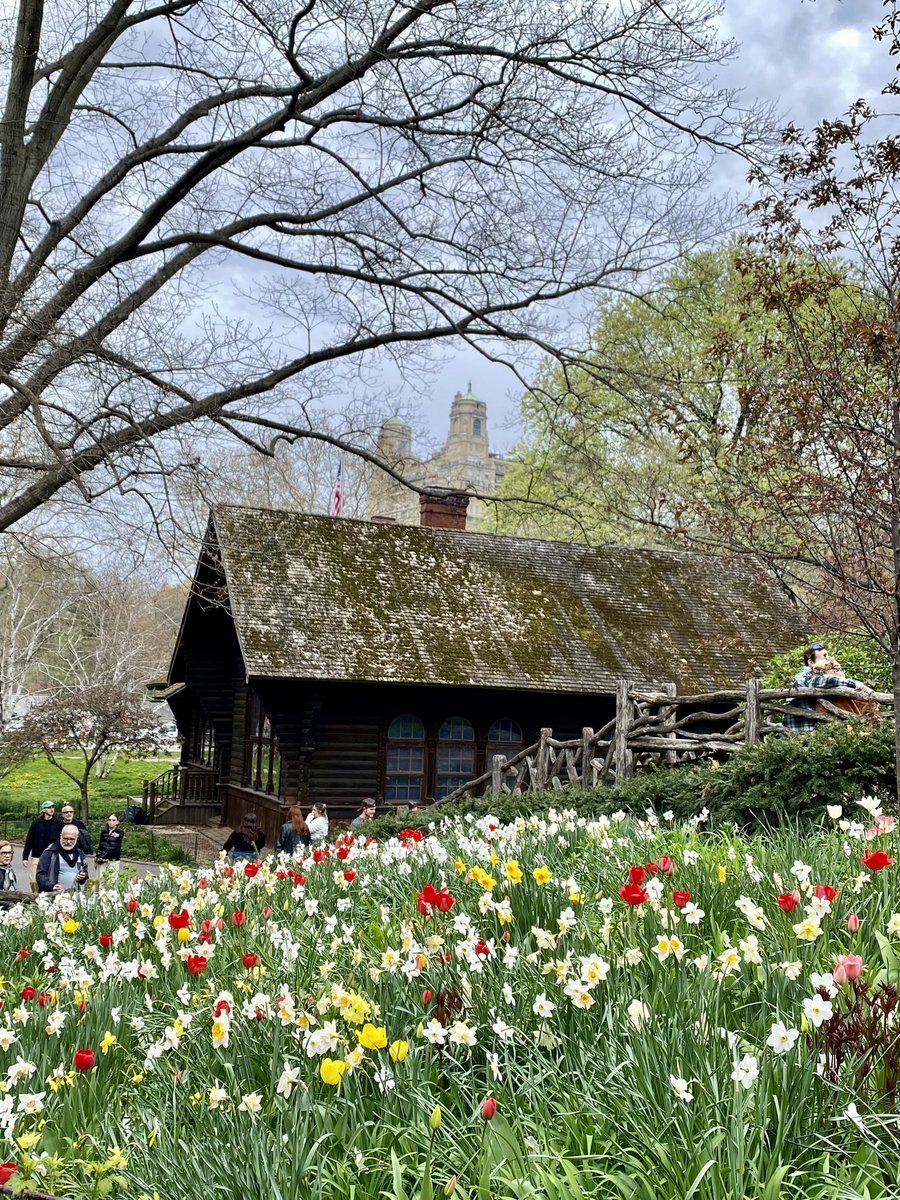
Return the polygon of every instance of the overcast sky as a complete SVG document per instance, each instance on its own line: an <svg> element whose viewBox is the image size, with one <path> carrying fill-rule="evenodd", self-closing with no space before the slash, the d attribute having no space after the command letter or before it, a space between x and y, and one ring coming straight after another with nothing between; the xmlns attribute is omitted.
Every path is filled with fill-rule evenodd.
<svg viewBox="0 0 900 1200"><path fill-rule="evenodd" d="M883 13L879 0L726 0L722 31L740 43L739 57L723 67L723 82L742 88L747 102L759 97L774 103L784 120L808 128L824 117L837 117L860 95L874 103L895 65L871 35L872 26ZM492 450L507 450L516 438L515 421L521 387L513 374L504 367L484 361L476 351L464 349L450 355L423 389L407 388L406 400L419 402L423 419L430 429L432 438L442 442L447 432L449 406L454 392L472 381L474 392L487 402ZM746 194L744 165L736 159L720 165L719 178L733 191Z"/></svg>

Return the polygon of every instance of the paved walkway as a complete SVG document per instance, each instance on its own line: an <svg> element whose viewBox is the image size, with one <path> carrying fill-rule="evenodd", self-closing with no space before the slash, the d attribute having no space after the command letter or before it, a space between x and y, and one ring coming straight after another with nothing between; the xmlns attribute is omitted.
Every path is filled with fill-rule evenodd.
<svg viewBox="0 0 900 1200"><path fill-rule="evenodd" d="M24 844L21 840L10 839L14 852L12 864L16 872L18 884L21 890L28 891L29 887L29 868L22 865L22 851ZM123 874L127 868L130 874L136 873L141 876L156 875L160 873L160 864L156 862L147 862L130 859L126 857L122 861ZM97 873L93 863L93 859L89 857L88 862L90 873L92 877Z"/></svg>

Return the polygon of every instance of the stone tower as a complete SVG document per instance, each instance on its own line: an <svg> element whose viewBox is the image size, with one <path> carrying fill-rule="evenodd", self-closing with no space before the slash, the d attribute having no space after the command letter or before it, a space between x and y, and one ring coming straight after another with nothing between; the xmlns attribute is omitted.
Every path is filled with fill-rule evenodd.
<svg viewBox="0 0 900 1200"><path fill-rule="evenodd" d="M379 453L412 483L433 485L489 495L495 493L506 468L506 459L489 451L486 403L474 395L470 383L466 394L457 392L452 401L449 432L443 450L424 462L413 454L411 429L396 416L382 424L377 443ZM375 471L369 485L366 513L369 519L389 519L398 523L415 524L419 522L419 497L381 471ZM471 500L468 509L467 529L477 530L483 526L485 506L481 501Z"/></svg>

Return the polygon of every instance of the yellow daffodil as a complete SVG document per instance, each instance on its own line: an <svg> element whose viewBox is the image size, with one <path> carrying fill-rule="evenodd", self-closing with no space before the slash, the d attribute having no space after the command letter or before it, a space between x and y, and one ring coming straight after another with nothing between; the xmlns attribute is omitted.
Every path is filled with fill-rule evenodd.
<svg viewBox="0 0 900 1200"><path fill-rule="evenodd" d="M727 868L723 865L719 865L717 869L718 879L719 883L725 883L727 878Z"/></svg>
<svg viewBox="0 0 900 1200"><path fill-rule="evenodd" d="M347 1068L346 1062L342 1061L325 1057L320 1064L320 1075L324 1083L330 1086L337 1086L340 1082L343 1074Z"/></svg>
<svg viewBox="0 0 900 1200"><path fill-rule="evenodd" d="M462 875L466 873L467 867L465 863L458 857L455 862L455 869L458 874Z"/></svg>
<svg viewBox="0 0 900 1200"><path fill-rule="evenodd" d="M117 1042L117 1038L111 1031L107 1030L100 1042L100 1049L102 1054L107 1055L111 1047Z"/></svg>
<svg viewBox="0 0 900 1200"><path fill-rule="evenodd" d="M386 1028L382 1027L376 1027L370 1023L365 1023L358 1036L360 1044L365 1048L371 1050L383 1049L387 1044Z"/></svg>
<svg viewBox="0 0 900 1200"><path fill-rule="evenodd" d="M392 1061L399 1063L403 1062L408 1053L409 1047L409 1042L402 1040L397 1040L392 1042L389 1048L389 1055Z"/></svg>
<svg viewBox="0 0 900 1200"><path fill-rule="evenodd" d="M516 860L508 860L505 864L504 871L506 878L514 885L521 883L523 877L523 873L519 864Z"/></svg>
<svg viewBox="0 0 900 1200"><path fill-rule="evenodd" d="M551 881L552 877L551 873L546 866L541 866L534 869L532 873L535 882L540 886L545 885Z"/></svg>

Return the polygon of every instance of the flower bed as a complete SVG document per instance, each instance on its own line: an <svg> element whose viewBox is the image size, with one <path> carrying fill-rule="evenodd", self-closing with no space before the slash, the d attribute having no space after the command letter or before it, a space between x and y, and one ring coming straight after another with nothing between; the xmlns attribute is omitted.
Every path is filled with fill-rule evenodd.
<svg viewBox="0 0 900 1200"><path fill-rule="evenodd" d="M300 863L281 859L194 871L171 867L159 878L111 881L96 894L10 910L2 935L3 1006L0 1012L0 1125L8 1141L0 1177L60 1196L239 1197L470 1197L823 1198L895 1194L900 1184L896 1107L900 1064L900 911L890 818L862 824L842 816L801 840L789 832L750 841L695 829L557 813L500 827L492 819L446 821L433 837L416 832L382 845L349 839Z"/></svg>

